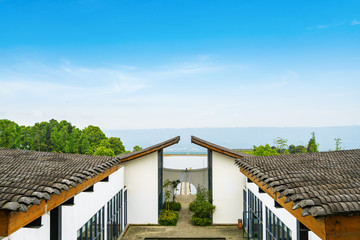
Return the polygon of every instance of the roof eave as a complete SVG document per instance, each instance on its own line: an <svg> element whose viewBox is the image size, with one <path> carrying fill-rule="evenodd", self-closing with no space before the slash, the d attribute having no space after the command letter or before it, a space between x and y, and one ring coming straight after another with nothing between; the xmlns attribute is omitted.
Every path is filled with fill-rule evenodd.
<svg viewBox="0 0 360 240"><path fill-rule="evenodd" d="M172 145L177 144L180 140L180 136L176 136L178 137L175 137L160 143L138 151L123 155L118 155L117 157L122 163L125 162L136 159L137 158L156 152Z"/></svg>
<svg viewBox="0 0 360 240"><path fill-rule="evenodd" d="M200 146L217 152L234 158L242 158L248 154L245 154L239 153L233 150L217 145L204 140L194 136L191 136L191 142Z"/></svg>

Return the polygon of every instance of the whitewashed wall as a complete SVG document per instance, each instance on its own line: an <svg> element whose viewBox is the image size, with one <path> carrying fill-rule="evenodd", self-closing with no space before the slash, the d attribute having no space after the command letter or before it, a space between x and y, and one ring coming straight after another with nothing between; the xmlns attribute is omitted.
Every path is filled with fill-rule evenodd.
<svg viewBox="0 0 360 240"><path fill-rule="evenodd" d="M213 163L212 169L213 193L213 204L217 207L213 216L213 224L237 224L238 219L242 219L243 207L243 189L246 184L246 177L239 172L239 168L234 164L234 158L218 153L213 151L212 155Z"/></svg>
<svg viewBox="0 0 360 240"><path fill-rule="evenodd" d="M124 188L124 169L122 166L119 170L109 176L109 182L99 182L94 185L94 192L83 192L76 195L74 201L75 205L71 206L62 206L62 239L77 239L77 231L96 213L104 206L106 205L108 201L116 195L120 190ZM105 208L105 222L107 217Z"/></svg>
<svg viewBox="0 0 360 240"><path fill-rule="evenodd" d="M16 240L43 239L49 239L50 237L50 213L49 213L42 215L42 227L35 229L37 228L22 228L15 232L9 236L2 239L3 240Z"/></svg>
<svg viewBox="0 0 360 240"><path fill-rule="evenodd" d="M264 238L262 239L266 239L266 219L265 221L266 214L266 210L265 206L277 216L291 231L292 235L291 234L292 240L297 240L297 219L286 210L287 209L281 208L275 208L274 203L274 199L270 197L267 193L259 193L258 186L254 183L247 183L247 188L258 198L259 198L263 205L262 213L263 219L263 234Z"/></svg>
<svg viewBox="0 0 360 240"><path fill-rule="evenodd" d="M127 187L128 197L128 203L127 207L128 219L128 224L145 224L149 223L154 224L158 224L158 152L153 153L124 163L125 173L125 186Z"/></svg>
<svg viewBox="0 0 360 240"><path fill-rule="evenodd" d="M258 188L258 186L254 183L245 183L247 184L247 188L257 197L262 201L263 207L263 234L264 238L262 239L266 239L266 211L265 206L266 206L292 231L292 238L293 240L297 240L297 219L285 209L283 208L275 208L274 203L274 199L271 197L266 193L259 193ZM316 234L311 231L308 232L309 240L319 240L322 238L319 238Z"/></svg>
<svg viewBox="0 0 360 240"><path fill-rule="evenodd" d="M316 234L311 231L309 231L308 236L309 236L309 240L321 240L321 238L319 238Z"/></svg>
<svg viewBox="0 0 360 240"><path fill-rule="evenodd" d="M189 182L195 186L193 187L198 187L198 185L202 186L207 188L208 182L208 168L200 169L196 169L188 170L187 172L184 170L174 169L164 168L163 171L163 178L164 180L168 179L172 181L180 180L180 182Z"/></svg>

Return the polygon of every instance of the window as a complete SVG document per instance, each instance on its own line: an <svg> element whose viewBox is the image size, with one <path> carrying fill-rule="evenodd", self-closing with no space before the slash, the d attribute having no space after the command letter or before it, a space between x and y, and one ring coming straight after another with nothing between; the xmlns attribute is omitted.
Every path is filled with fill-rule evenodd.
<svg viewBox="0 0 360 240"><path fill-rule="evenodd" d="M247 211L244 211L244 217L243 215L244 223L244 227L245 231L247 234L246 238L255 239L262 239L263 232L262 229L262 224L263 220L262 215L262 203L249 189L248 192Z"/></svg>
<svg viewBox="0 0 360 240"><path fill-rule="evenodd" d="M122 214L122 208L123 210L122 202L123 192L121 189L107 204L107 239L110 240L116 240L120 235L122 231L122 221L123 223Z"/></svg>
<svg viewBox="0 0 360 240"><path fill-rule="evenodd" d="M104 212L104 208L106 207L102 207L94 216L77 231L77 239L80 240L104 240Z"/></svg>
<svg viewBox="0 0 360 240"><path fill-rule="evenodd" d="M124 226L128 225L127 224L127 189L125 189L124 192Z"/></svg>
<svg viewBox="0 0 360 240"><path fill-rule="evenodd" d="M266 207L266 240L291 240L291 231L274 213Z"/></svg>

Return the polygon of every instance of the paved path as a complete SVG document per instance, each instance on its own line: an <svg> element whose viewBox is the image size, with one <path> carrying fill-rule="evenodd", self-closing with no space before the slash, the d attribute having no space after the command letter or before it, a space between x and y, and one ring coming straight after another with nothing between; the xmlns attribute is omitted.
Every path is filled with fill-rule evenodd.
<svg viewBox="0 0 360 240"><path fill-rule="evenodd" d="M191 201L195 199L195 195L188 195L184 196L176 196L177 201L181 202L182 208L179 213L179 217L178 221L177 226L130 226L125 234L120 240L142 240L146 237L157 238L155 237L167 238L165 237L174 238L180 238L182 237L187 238L191 237L198 238L211 238L220 237L225 238L228 240L242 240L243 232L235 226L195 226L190 223L192 212L189 211L188 206Z"/></svg>
<svg viewBox="0 0 360 240"><path fill-rule="evenodd" d="M180 196L185 195L189 195L191 194L190 190L191 192L190 187L190 183L188 182L183 182L181 183L180 192Z"/></svg>

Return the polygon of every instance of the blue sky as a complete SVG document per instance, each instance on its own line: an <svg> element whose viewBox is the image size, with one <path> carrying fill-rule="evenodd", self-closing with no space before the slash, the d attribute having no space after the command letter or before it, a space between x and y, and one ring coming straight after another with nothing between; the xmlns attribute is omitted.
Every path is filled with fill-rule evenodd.
<svg viewBox="0 0 360 240"><path fill-rule="evenodd" d="M82 128L90 124L97 125L104 129L131 129L154 128L278 126L337 126L360 125L360 1L240 1L183 0L105 1L96 0L68 1L30 1L0 0L0 118L10 119L20 124L30 124L51 119L65 119Z"/></svg>

